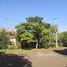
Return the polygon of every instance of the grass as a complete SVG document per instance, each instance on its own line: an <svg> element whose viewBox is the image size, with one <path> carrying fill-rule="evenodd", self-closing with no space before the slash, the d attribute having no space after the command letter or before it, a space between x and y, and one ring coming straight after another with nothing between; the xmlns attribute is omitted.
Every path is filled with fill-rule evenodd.
<svg viewBox="0 0 67 67"><path fill-rule="evenodd" d="M53 48L43 49L45 48L37 49L33 49L29 50L21 49L1 49L0 52L2 52L10 54L23 54L32 53L34 51L46 50L44 51L49 50L58 50L67 48L67 47L59 47L57 48Z"/></svg>
<svg viewBox="0 0 67 67"><path fill-rule="evenodd" d="M67 47L57 47L59 48L55 48L43 49L45 48L39 49L33 49L29 50L19 49L4 49L0 50L0 52L3 52L9 54L27 54L28 53L29 54L35 51L39 51L44 50L42 51L46 50L44 51L49 50L58 50L67 48Z"/></svg>
<svg viewBox="0 0 67 67"><path fill-rule="evenodd" d="M30 50L26 51L28 50L16 49L2 49L4 50L0 50L0 52L2 52L10 54L22 54L28 52Z"/></svg>

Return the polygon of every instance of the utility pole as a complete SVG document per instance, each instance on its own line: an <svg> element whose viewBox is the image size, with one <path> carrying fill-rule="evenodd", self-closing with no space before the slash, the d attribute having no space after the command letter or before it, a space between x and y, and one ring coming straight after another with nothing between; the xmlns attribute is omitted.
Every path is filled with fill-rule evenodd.
<svg viewBox="0 0 67 67"><path fill-rule="evenodd" d="M55 37L56 43L55 47L57 48L58 46L58 38L57 31L56 29ZM54 17L56 18L53 18L54 22L58 19L58 17Z"/></svg>
<svg viewBox="0 0 67 67"><path fill-rule="evenodd" d="M58 42L57 35L57 31L56 33L56 49L58 46Z"/></svg>

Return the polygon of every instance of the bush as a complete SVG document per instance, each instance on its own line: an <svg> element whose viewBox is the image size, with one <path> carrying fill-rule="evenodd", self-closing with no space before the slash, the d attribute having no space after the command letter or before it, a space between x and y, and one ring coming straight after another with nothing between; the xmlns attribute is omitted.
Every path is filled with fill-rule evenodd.
<svg viewBox="0 0 67 67"><path fill-rule="evenodd" d="M2 31L1 33L0 31L0 49L4 49L8 48L8 46L10 43L10 39L8 33L6 31Z"/></svg>
<svg viewBox="0 0 67 67"><path fill-rule="evenodd" d="M67 31L62 33L63 35L63 40L62 38L63 46L66 46L67 48Z"/></svg>

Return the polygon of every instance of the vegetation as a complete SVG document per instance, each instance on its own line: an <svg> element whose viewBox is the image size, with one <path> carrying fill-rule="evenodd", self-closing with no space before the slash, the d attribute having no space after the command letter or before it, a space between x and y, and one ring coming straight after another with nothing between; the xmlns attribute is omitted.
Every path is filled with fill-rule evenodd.
<svg viewBox="0 0 67 67"><path fill-rule="evenodd" d="M62 32L63 38L62 37L63 46L67 46L67 30L66 32Z"/></svg>
<svg viewBox="0 0 67 67"><path fill-rule="evenodd" d="M8 33L4 30L1 32L0 33L0 49L5 49L9 47L7 46L11 43L9 37Z"/></svg>
<svg viewBox="0 0 67 67"><path fill-rule="evenodd" d="M58 30L56 25L53 25L43 22L43 17L40 17L36 16L34 17L30 17L26 18L27 22L28 23L22 23L16 26L17 32L17 37L16 35L17 41L21 44L21 48L36 48L34 47L39 48L44 48L55 47L55 35Z"/></svg>
<svg viewBox="0 0 67 67"><path fill-rule="evenodd" d="M17 45L15 44L16 45L12 44L12 42L10 40L11 32L8 32L4 30L0 32L0 49L4 49L9 48L9 49L22 48L26 49L37 48L35 49L40 48L47 48L51 47L52 49L52 47L61 46L67 46L67 30L66 32L58 33L58 29L57 25L45 23L43 20L45 19L42 17L34 16L36 17L30 17L26 18L27 22L24 22L19 24L15 26L16 30L16 35ZM11 34L15 37L15 33L14 36L13 33Z"/></svg>

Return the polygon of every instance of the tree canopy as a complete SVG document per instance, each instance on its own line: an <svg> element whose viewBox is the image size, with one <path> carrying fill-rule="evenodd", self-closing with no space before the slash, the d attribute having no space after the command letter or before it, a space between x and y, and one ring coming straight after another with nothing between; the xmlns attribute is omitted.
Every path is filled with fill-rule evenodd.
<svg viewBox="0 0 67 67"><path fill-rule="evenodd" d="M30 17L26 18L27 22L28 23L21 23L15 26L17 27L15 27L17 30L17 37L16 35L17 40L21 45L21 47L28 46L26 47L31 47L42 48L55 47L55 34L57 30L57 26L56 25L52 25L44 22L43 20L45 19L42 17L34 16L36 17ZM53 46L52 44L53 42Z"/></svg>

